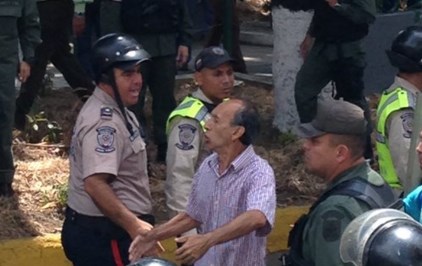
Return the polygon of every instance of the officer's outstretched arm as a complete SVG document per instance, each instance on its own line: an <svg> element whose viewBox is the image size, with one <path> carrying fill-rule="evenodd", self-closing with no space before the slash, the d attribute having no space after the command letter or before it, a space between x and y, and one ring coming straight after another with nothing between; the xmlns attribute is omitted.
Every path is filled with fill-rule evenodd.
<svg viewBox="0 0 422 266"><path fill-rule="evenodd" d="M109 174L99 173L87 177L85 180L84 185L86 191L106 217L110 218L115 223L123 228L127 231L133 240L138 234L151 230L153 226L148 223L137 218L116 196L109 184L115 177Z"/></svg>

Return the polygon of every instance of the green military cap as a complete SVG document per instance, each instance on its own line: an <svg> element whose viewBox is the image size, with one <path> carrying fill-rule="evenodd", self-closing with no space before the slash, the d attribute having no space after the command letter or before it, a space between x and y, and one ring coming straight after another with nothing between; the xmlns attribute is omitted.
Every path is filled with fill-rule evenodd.
<svg viewBox="0 0 422 266"><path fill-rule="evenodd" d="M366 133L367 122L365 119L363 109L356 105L341 99L338 100L328 97L318 99L317 113L314 119L309 123L304 123L299 126L299 135L304 138L313 138L327 133L345 135L360 135Z"/></svg>

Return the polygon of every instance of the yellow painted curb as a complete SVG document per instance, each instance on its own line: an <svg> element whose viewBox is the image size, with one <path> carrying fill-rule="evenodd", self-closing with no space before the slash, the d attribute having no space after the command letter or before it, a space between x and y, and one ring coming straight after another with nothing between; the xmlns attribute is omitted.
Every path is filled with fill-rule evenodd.
<svg viewBox="0 0 422 266"><path fill-rule="evenodd" d="M63 252L59 234L50 234L40 237L11 240L6 240L0 241L0 266L20 266L24 265L39 266L51 265L60 266L70 266L71 264L66 258ZM267 249L269 253L287 249L287 237L292 225L302 213L307 212L309 206L298 207L278 208L276 212L276 222L274 227L268 238L267 245ZM174 262L174 253L176 246L173 239L169 239L162 242L166 250L162 257Z"/></svg>

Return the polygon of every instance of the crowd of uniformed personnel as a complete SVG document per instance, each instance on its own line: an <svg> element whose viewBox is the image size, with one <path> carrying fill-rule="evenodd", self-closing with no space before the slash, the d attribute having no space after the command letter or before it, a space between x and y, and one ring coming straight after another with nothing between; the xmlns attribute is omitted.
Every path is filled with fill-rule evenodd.
<svg viewBox="0 0 422 266"><path fill-rule="evenodd" d="M25 116L29 111L38 92L49 61L62 73L75 93L85 102L74 127L70 152L70 172L67 209L62 232L62 243L67 257L75 265L125 265L144 256L160 254L162 247L158 240L177 235L176 257L185 265L265 265L265 238L274 226L275 204L275 179L271 166L254 152L253 143L259 132L259 114L248 101L231 98L234 82L234 71L247 71L238 54L231 55L215 40L194 59L194 78L198 88L177 105L174 95L176 69L188 62L192 37L192 24L187 1L169 0L164 1L110 0L77 1L67 0L13 0L0 2L0 20L5 26L0 32L1 74L0 98L0 196L13 197L14 164L11 151L13 127L21 130L25 129ZM305 61L296 78L295 97L301 124L297 133L303 138L304 162L307 171L324 179L328 187L307 213L298 220L289 237L290 251L281 258L282 265L366 265L371 265L371 249L366 250L367 262L341 261L340 242L346 227L357 217L373 209L396 206L406 187L409 149L417 94L422 90L422 26L411 26L399 33L386 53L392 65L399 70L394 83L383 92L378 106L375 132L380 174L371 169L369 162L374 159L370 137L372 128L362 80L365 63L361 43L375 17L375 2L371 0L343 0L295 1L281 0L280 4L293 10L314 10L313 19L299 51ZM146 150L145 119L143 113L146 89L150 90L153 100L153 138L157 148L157 161L167 164L165 191L170 221L155 228L148 179ZM404 199L404 211L420 223L422 187L418 187ZM320 90L331 81L335 84L334 97L320 97ZM23 84L20 93L15 102L14 80L17 75ZM76 38L76 54L71 53L72 31ZM409 261L397 259L403 265L416 265ZM420 143L416 149L420 157L422 150ZM215 1L215 10L222 2Z"/></svg>

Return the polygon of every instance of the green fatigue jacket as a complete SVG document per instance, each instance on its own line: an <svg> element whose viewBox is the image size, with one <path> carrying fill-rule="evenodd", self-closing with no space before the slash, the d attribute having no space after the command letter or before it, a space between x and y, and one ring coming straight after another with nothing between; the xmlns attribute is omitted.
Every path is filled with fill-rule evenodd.
<svg viewBox="0 0 422 266"><path fill-rule="evenodd" d="M20 44L24 61L29 61L33 59L36 45L40 43L40 30L38 14L35 0L16 0L4 1L0 1L0 21L2 26L0 32L0 57L4 62L8 58L18 60L18 43ZM16 67L12 70L16 75Z"/></svg>
<svg viewBox="0 0 422 266"><path fill-rule="evenodd" d="M344 58L353 57L364 53L361 47L361 39L349 42L327 42L320 39L318 29L315 29L315 21L317 20L316 16L324 16L326 15L315 12L310 25L308 33L312 36L316 38L313 48L323 54L329 61L336 60L340 58ZM375 2L374 0L343 0L339 6L334 7L334 10L342 17L356 24L369 24L374 22L376 13ZM347 35L347 31L346 29L345 35Z"/></svg>
<svg viewBox="0 0 422 266"><path fill-rule="evenodd" d="M356 217L370 209L368 205L350 196L338 195L332 195L318 205L310 215L303 232L302 253L305 260L313 263L314 266L329 266L350 265L342 263L339 253L339 247L341 236L347 225ZM354 178L360 177L366 180L370 183L379 186L385 184L384 180L380 175L370 168L369 164L365 162L347 170L339 175L328 185L327 190L338 184Z"/></svg>
<svg viewBox="0 0 422 266"><path fill-rule="evenodd" d="M182 16L179 20L178 31L173 33L153 34L133 34L134 37L152 57L175 55L177 54L177 50L179 45L190 46L192 42L192 22L189 15L186 0L178 0L181 1L182 11ZM106 14L106 16L100 16L100 21L101 35L103 35L114 32L124 32L120 20L120 0L101 1L100 14Z"/></svg>
<svg viewBox="0 0 422 266"><path fill-rule="evenodd" d="M413 125L413 115L416 102L416 95L418 91L416 87L400 77L396 77L395 82L382 94L377 111L376 138L376 146L380 170L380 173L391 187L397 190L397 195L402 192L403 187L406 183L407 167L410 143Z"/></svg>
<svg viewBox="0 0 422 266"><path fill-rule="evenodd" d="M14 169L13 157L11 152L12 138L13 120L15 109L15 79L19 65L19 43L23 56L23 60L29 63L33 60L35 47L40 41L40 30L36 2L32 0L1 0L0 5L0 105L0 183L11 183L13 179Z"/></svg>

